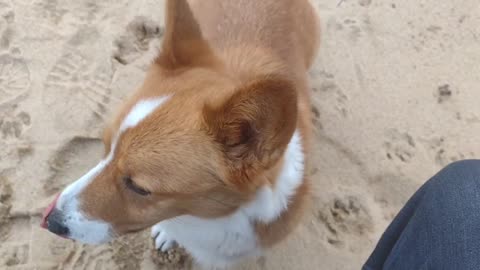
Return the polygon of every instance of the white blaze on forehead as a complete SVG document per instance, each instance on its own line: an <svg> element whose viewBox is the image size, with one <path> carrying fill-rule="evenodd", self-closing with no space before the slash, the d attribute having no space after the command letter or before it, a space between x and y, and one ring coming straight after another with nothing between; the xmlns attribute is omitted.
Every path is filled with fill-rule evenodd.
<svg viewBox="0 0 480 270"><path fill-rule="evenodd" d="M158 98L143 100L139 102L131 109L129 113L123 121L120 127L119 131L117 135L118 136L124 131L129 128L133 127L137 125L148 116L153 112L160 106L170 99L171 95L163 96Z"/></svg>
<svg viewBox="0 0 480 270"><path fill-rule="evenodd" d="M100 162L86 174L79 179L68 186L61 194L57 202L56 208L62 211L65 216L65 224L69 229L70 233L69 237L87 243L100 243L106 241L110 238L110 227L108 223L98 220L89 220L80 210L78 196L103 170L113 160L118 139L124 131L137 125L146 118L163 104L170 99L171 95L148 99L139 101L130 111L123 121L117 133L112 141L110 151L107 157Z"/></svg>

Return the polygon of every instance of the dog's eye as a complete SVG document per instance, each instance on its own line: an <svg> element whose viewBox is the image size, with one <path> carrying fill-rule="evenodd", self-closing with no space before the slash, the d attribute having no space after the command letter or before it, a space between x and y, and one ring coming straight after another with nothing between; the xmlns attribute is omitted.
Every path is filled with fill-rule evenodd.
<svg viewBox="0 0 480 270"><path fill-rule="evenodd" d="M133 181L130 177L125 177L123 178L125 186L129 189L140 195L145 196L149 195L152 193L142 188L137 185Z"/></svg>

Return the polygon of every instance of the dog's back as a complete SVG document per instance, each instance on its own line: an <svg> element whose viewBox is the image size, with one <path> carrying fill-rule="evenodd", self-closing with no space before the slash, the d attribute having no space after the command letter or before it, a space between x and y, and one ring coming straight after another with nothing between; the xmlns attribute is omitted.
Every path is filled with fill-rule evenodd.
<svg viewBox="0 0 480 270"><path fill-rule="evenodd" d="M301 73L311 65L318 46L318 21L313 8L307 0L265 0L259 1L243 0L233 1L211 0L190 0L189 3L205 37L213 47L221 51L229 50L224 54L225 57L230 58L234 56L228 55L235 47L243 57L249 57L248 53L261 48L270 50L289 64L291 69ZM249 62L255 64L258 60Z"/></svg>

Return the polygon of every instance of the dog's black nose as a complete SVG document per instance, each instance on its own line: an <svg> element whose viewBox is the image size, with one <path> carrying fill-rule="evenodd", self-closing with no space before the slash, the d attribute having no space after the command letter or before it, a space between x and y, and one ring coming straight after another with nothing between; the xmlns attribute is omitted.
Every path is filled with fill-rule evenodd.
<svg viewBox="0 0 480 270"><path fill-rule="evenodd" d="M66 236L69 234L69 230L64 223L64 219L62 214L61 212L57 210L53 210L47 218L46 223L47 221L47 229L51 232L60 236Z"/></svg>

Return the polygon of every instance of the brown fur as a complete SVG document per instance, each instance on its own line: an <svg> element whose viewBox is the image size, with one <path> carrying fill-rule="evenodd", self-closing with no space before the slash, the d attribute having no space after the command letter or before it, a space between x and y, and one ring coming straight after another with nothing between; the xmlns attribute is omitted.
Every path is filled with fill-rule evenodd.
<svg viewBox="0 0 480 270"><path fill-rule="evenodd" d="M318 43L318 22L308 0L231 0L192 0L189 4L182 0L167 0L166 32L161 53L146 75L144 83L126 102L111 125L106 129L104 137L106 152L110 152L110 144L121 123L132 107L139 101L147 98L174 94L170 100L134 128L126 130L119 138L113 160L82 193L82 208L89 216L110 222L118 234L144 229L162 220L185 214L208 218L224 216L250 200L259 186L266 184L274 185L283 160L282 155L295 129L301 130L303 149L309 150L311 126L307 70L313 61ZM287 209L276 222L269 224L257 224L257 230L260 241L264 246L270 246L284 238L297 224L304 208L309 188L306 178ZM130 176L136 184L152 192L151 196L142 197L125 188L123 179Z"/></svg>

